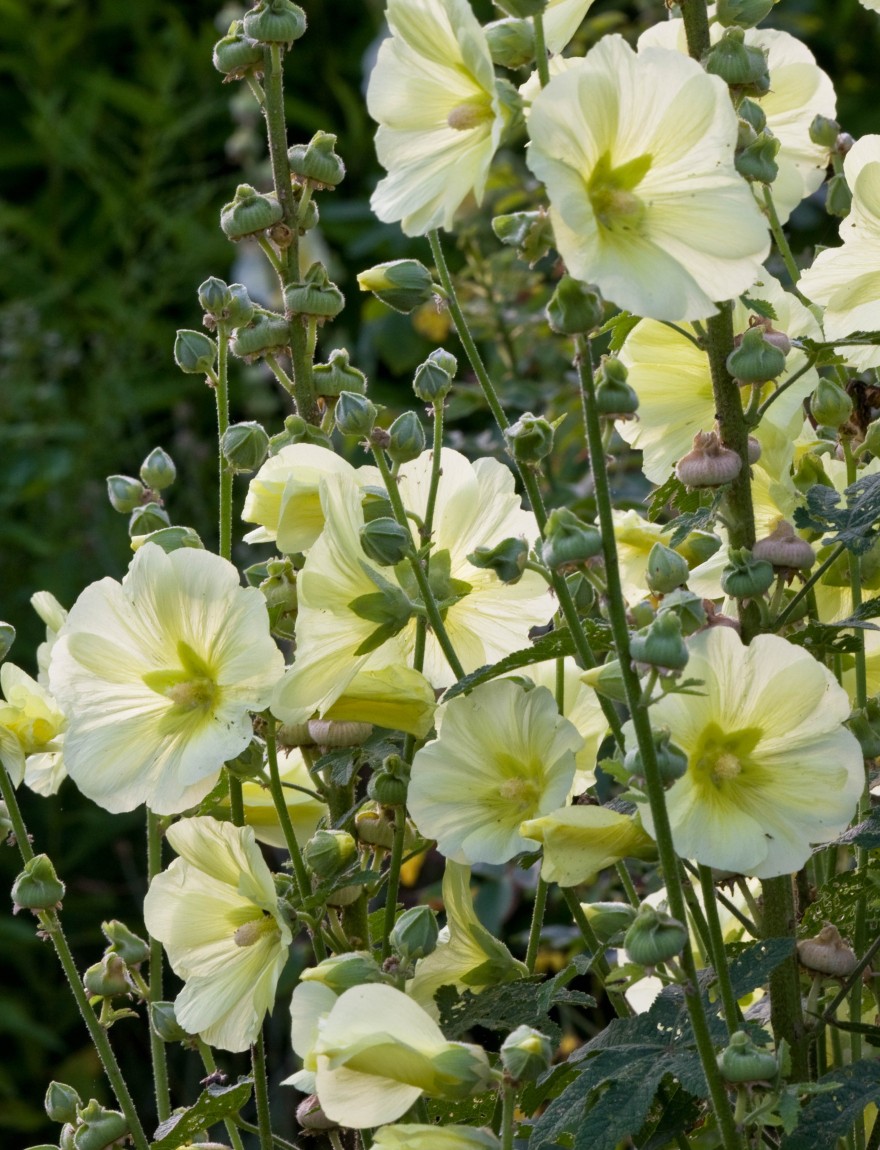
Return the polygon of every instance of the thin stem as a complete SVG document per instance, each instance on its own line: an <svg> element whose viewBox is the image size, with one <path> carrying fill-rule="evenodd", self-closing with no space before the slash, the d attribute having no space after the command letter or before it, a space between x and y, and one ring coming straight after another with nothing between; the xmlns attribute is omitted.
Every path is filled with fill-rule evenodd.
<svg viewBox="0 0 880 1150"><path fill-rule="evenodd" d="M428 496L426 502L423 530L423 542L429 542L433 531L433 522L442 467L442 455L444 424L444 406L442 400L433 404L433 415L434 421L432 451L432 464Z"/></svg>
<svg viewBox="0 0 880 1150"><path fill-rule="evenodd" d="M708 927L712 962L721 997L728 1034L732 1036L738 1027L740 1019L740 1013L733 990L724 947L724 940L715 895L715 890L710 867L699 865L699 873L705 914Z"/></svg>
<svg viewBox="0 0 880 1150"><path fill-rule="evenodd" d="M640 900L625 863L622 859L615 864L615 869L621 882L629 904L638 910L640 904Z"/></svg>
<svg viewBox="0 0 880 1150"><path fill-rule="evenodd" d="M516 1091L512 1083L505 1082L502 1088L501 1150L513 1150L514 1144L514 1134Z"/></svg>
<svg viewBox="0 0 880 1150"><path fill-rule="evenodd" d="M533 17L533 22L535 46L536 64L540 85L543 89L550 83L549 65L548 61L542 12L536 12Z"/></svg>
<svg viewBox="0 0 880 1150"><path fill-rule="evenodd" d="M530 973L534 973L545 913L548 890L548 884L539 875L536 886L533 907L533 911L528 942L526 958L526 965Z"/></svg>
<svg viewBox="0 0 880 1150"><path fill-rule="evenodd" d="M780 385L774 391L757 409L754 420L748 424L753 427L757 425L771 405L807 372L813 368L815 363L815 357L810 356L805 364L790 376Z"/></svg>
<svg viewBox="0 0 880 1150"><path fill-rule="evenodd" d="M201 1039L197 1037L197 1048L205 1069L209 1075L215 1073L217 1069L216 1063L211 1048ZM244 1150L243 1142L236 1126L231 1119L226 1118L223 1123L232 1146L233 1150Z"/></svg>
<svg viewBox="0 0 880 1150"><path fill-rule="evenodd" d="M846 549L845 544L838 544L825 560L813 571L796 594L789 602L785 608L773 622L772 628L775 632L789 620L802 600L806 597L813 587Z"/></svg>
<svg viewBox="0 0 880 1150"><path fill-rule="evenodd" d="M766 183L763 187L763 196L765 209L773 239L782 258L791 280L794 293L800 301L806 305L810 302L801 293L796 286L801 274L783 230L774 202L770 186Z"/></svg>
<svg viewBox="0 0 880 1150"><path fill-rule="evenodd" d="M150 1024L149 1032L157 1115L160 1123L165 1121L171 1114L171 1105L165 1044ZM162 870L162 840L158 816L148 809L147 814L147 857L148 883ZM161 942L150 936L149 981L149 1004L163 1000L163 950Z"/></svg>
<svg viewBox="0 0 880 1150"><path fill-rule="evenodd" d="M704 346L700 339L677 324L667 320L659 321L666 327L674 331L679 335L690 342L700 350L704 350Z"/></svg>
<svg viewBox="0 0 880 1150"><path fill-rule="evenodd" d="M567 887L559 887L560 891L567 905L572 917L593 957L592 969L605 990L611 1005L618 1017L630 1017L632 1012L625 998L619 991L608 988L605 984L610 972L610 968L606 958L602 944L596 935L573 890Z"/></svg>
<svg viewBox="0 0 880 1150"><path fill-rule="evenodd" d="M219 476L219 555L227 561L231 560L232 505L232 474L228 468L220 447L220 443L229 425L228 370L228 354L229 332L223 323L218 328L218 350L217 373L214 385L217 413Z"/></svg>
<svg viewBox="0 0 880 1150"><path fill-rule="evenodd" d="M273 1142L264 1041L262 1030L251 1048L251 1054L254 1084L254 1093L257 1111L257 1117L260 1145L260 1150L272 1150Z"/></svg>
<svg viewBox="0 0 880 1150"><path fill-rule="evenodd" d="M275 272L284 281L286 268L267 238L263 235L258 237L258 244Z"/></svg>
<svg viewBox="0 0 880 1150"><path fill-rule="evenodd" d="M399 888L401 867L404 849L406 826L406 814L404 806L398 806L393 809L395 821L388 875L388 882L384 912L381 956L384 961L390 954L390 935L395 925L397 898Z"/></svg>
<svg viewBox="0 0 880 1150"><path fill-rule="evenodd" d="M272 1139L275 1147L279 1150L301 1150L300 1146L278 1135L273 1132ZM237 1127L246 1132L259 1135L259 1127L240 1118L236 1118L235 1123Z"/></svg>

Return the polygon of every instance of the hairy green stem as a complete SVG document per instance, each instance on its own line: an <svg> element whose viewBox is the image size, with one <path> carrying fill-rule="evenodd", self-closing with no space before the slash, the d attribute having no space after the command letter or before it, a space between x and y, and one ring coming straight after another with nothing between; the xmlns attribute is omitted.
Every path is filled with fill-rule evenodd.
<svg viewBox="0 0 880 1150"><path fill-rule="evenodd" d="M251 1050L254 1085L254 1091L257 1113L257 1121L259 1133L260 1150L272 1150L273 1144L272 1127L269 1100L267 1072L265 1053L264 1038L261 1030Z"/></svg>
<svg viewBox="0 0 880 1150"><path fill-rule="evenodd" d="M638 894L627 869L625 861L620 860L614 865L627 899L631 906L637 909L641 903Z"/></svg>
<svg viewBox="0 0 880 1150"><path fill-rule="evenodd" d="M160 1124L170 1116L171 1105L165 1044L150 1024L149 1033L157 1114ZM147 814L147 857L148 883L161 872L162 866L162 839L158 816L148 809ZM149 981L149 1004L163 1000L163 950L161 942L150 936Z"/></svg>
<svg viewBox="0 0 880 1150"><path fill-rule="evenodd" d="M534 973L535 965L538 953L546 906L548 890L548 884L539 875L536 886L533 907L533 911L528 941L527 952L525 961L530 973Z"/></svg>
<svg viewBox="0 0 880 1150"><path fill-rule="evenodd" d="M740 1019L740 1012L733 990L724 945L724 940L719 917L711 869L700 864L699 873L705 914L709 932L711 958L722 1002L728 1032L731 1036L737 1030Z"/></svg>
<svg viewBox="0 0 880 1150"><path fill-rule="evenodd" d="M793 292L802 303L809 305L808 301L797 288L801 273L794 258L791 248L785 235L774 202L770 185L766 184L763 187L763 197L765 209L772 236L786 268L791 279Z"/></svg>
<svg viewBox="0 0 880 1150"><path fill-rule="evenodd" d="M404 850L406 826L406 814L404 806L396 806L394 810L394 828L384 911L381 956L384 961L390 954L390 935L395 925L397 898L399 887L401 866Z"/></svg>
<svg viewBox="0 0 880 1150"><path fill-rule="evenodd" d="M776 967L769 977L772 1028L777 1045L783 1037L791 1047L793 1081L804 1081L808 1076L808 1037L803 1017L799 972L795 953ZM797 920L792 875L784 875L762 880L763 912L761 925L763 938L795 938Z"/></svg>
<svg viewBox="0 0 880 1150"><path fill-rule="evenodd" d="M708 50L710 46L710 36L707 7L705 0L680 0L680 5L687 41L689 55L699 61Z"/></svg>
<svg viewBox="0 0 880 1150"><path fill-rule="evenodd" d="M217 413L219 476L219 555L227 561L231 560L232 504L232 474L227 465L219 445L229 425L228 368L228 354L229 332L225 324L220 324L217 331L218 355L216 379L214 385Z"/></svg>
<svg viewBox="0 0 880 1150"><path fill-rule="evenodd" d="M541 88L546 87L550 81L549 65L545 37L543 12L536 12L533 17L533 23L535 46L536 66Z"/></svg>
<svg viewBox="0 0 880 1150"><path fill-rule="evenodd" d="M501 1150L513 1150L514 1144L514 1136L516 1093L513 1083L505 1081L502 1088L501 1146Z"/></svg>
<svg viewBox="0 0 880 1150"><path fill-rule="evenodd" d="M204 1067L209 1075L216 1073L217 1067L211 1047L200 1038L197 1038L197 1048ZM244 1150L243 1142L236 1126L231 1119L226 1118L223 1123L232 1146L232 1150ZM258 1132L256 1126L253 1132Z"/></svg>
<svg viewBox="0 0 880 1150"><path fill-rule="evenodd" d="M617 1016L622 1018L631 1016L632 1012L625 998L620 991L607 988L605 984L611 970L604 953L604 949L572 889L568 887L559 887L560 891L566 903L574 921L593 956L592 969L600 981Z"/></svg>

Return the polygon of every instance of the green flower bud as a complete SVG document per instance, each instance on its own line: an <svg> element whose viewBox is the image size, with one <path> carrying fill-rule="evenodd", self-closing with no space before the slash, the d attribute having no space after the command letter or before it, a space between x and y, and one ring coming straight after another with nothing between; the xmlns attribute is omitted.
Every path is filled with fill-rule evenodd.
<svg viewBox="0 0 880 1150"><path fill-rule="evenodd" d="M716 8L716 18L721 25L725 27L735 26L745 29L754 27L769 14L777 0L718 0Z"/></svg>
<svg viewBox="0 0 880 1150"><path fill-rule="evenodd" d="M412 259L403 259L376 265L357 274L357 281L361 290L371 292L384 303L400 313L407 314L433 299L438 289L434 284L429 270L419 261Z"/></svg>
<svg viewBox="0 0 880 1150"><path fill-rule="evenodd" d="M581 675L581 680L599 694L615 701L624 703L628 700L623 680L620 662L616 659L609 659L604 663L584 671Z"/></svg>
<svg viewBox="0 0 880 1150"><path fill-rule="evenodd" d="M398 755L390 755L383 762L382 766L371 776L368 786L368 796L383 806L405 806L409 780L409 766Z"/></svg>
<svg viewBox="0 0 880 1150"><path fill-rule="evenodd" d="M626 383L610 378L599 380L595 389L595 402L598 413L608 419L619 419L623 420L632 418L639 405L638 395L634 389Z"/></svg>
<svg viewBox="0 0 880 1150"><path fill-rule="evenodd" d="M262 72L264 60L262 46L254 40L240 33L240 22L235 22L227 35L221 39L214 45L212 57L215 68L230 80L240 79L250 74L255 75Z"/></svg>
<svg viewBox="0 0 880 1150"><path fill-rule="evenodd" d="M530 21L514 19L502 19L486 24L484 30L493 62L497 65L513 69L520 68L535 61L535 44L533 27Z"/></svg>
<svg viewBox="0 0 880 1150"><path fill-rule="evenodd" d="M120 955L110 951L103 956L101 960L87 969L84 975L84 987L91 996L109 998L122 995L128 995L132 989L125 962Z"/></svg>
<svg viewBox="0 0 880 1150"><path fill-rule="evenodd" d="M128 929L125 924L117 920L110 920L101 924L101 930L110 945L111 950L119 956L127 966L133 967L138 966L149 959L150 953L149 944Z"/></svg>
<svg viewBox="0 0 880 1150"><path fill-rule="evenodd" d="M554 244L553 232L548 213L544 210L540 209L534 211L513 213L496 216L492 221L493 232L502 244L518 249L519 255L533 267L547 254Z"/></svg>
<svg viewBox="0 0 880 1150"><path fill-rule="evenodd" d="M13 914L22 909L39 910L51 910L59 907L65 892L65 886L58 878L50 859L44 853L35 856L26 862L22 871L14 881L12 889Z"/></svg>
<svg viewBox="0 0 880 1150"><path fill-rule="evenodd" d="M206 374L213 371L217 356L217 348L215 342L202 332L184 329L177 331L174 348L174 360L182 372L189 374Z"/></svg>
<svg viewBox="0 0 880 1150"><path fill-rule="evenodd" d="M313 719L308 721L307 726L311 742L329 748L360 746L368 739L373 729L372 724L359 722L321 719Z"/></svg>
<svg viewBox="0 0 880 1150"><path fill-rule="evenodd" d="M826 194L825 207L828 214L840 218L845 218L850 212L852 205L852 194L843 172L832 175L826 186Z"/></svg>
<svg viewBox="0 0 880 1150"><path fill-rule="evenodd" d="M670 731L666 728L652 730L652 738L655 750L655 755L659 774L664 783L671 783L685 774L688 767L688 758L681 749L671 743ZM645 769L640 750L637 746L626 752L623 764L632 775L645 778Z"/></svg>
<svg viewBox="0 0 880 1150"><path fill-rule="evenodd" d="M368 437L373 429L378 412L374 404L363 395L346 391L340 393L335 408L334 415L336 426L343 435L354 435L362 437Z"/></svg>
<svg viewBox="0 0 880 1150"><path fill-rule="evenodd" d="M529 553L529 547L524 539L508 538L492 547L480 546L467 555L468 562L479 569L492 570L504 584L514 585L521 579Z"/></svg>
<svg viewBox="0 0 880 1150"><path fill-rule="evenodd" d="M314 262L307 271L301 283L289 285L284 290L285 307L288 317L299 315L314 318L323 321L334 317L342 311L345 303L344 296L338 287L330 281L325 266L319 262Z"/></svg>
<svg viewBox="0 0 880 1150"><path fill-rule="evenodd" d="M168 526L142 534L135 534L131 536L131 542L132 550L136 551L147 542L154 543L168 553L184 548L204 549L204 545L198 533L192 528L184 526Z"/></svg>
<svg viewBox="0 0 880 1150"><path fill-rule="evenodd" d="M156 447L151 451L142 464L139 473L142 481L149 488L155 491L161 491L171 486L176 478L176 468L171 456L160 447Z"/></svg>
<svg viewBox="0 0 880 1150"><path fill-rule="evenodd" d="M245 34L262 43L290 45L305 33L307 24L306 15L300 7L289 0L260 0L256 7L245 14L243 21L243 27Z"/></svg>
<svg viewBox="0 0 880 1150"><path fill-rule="evenodd" d="M760 96L766 94L771 87L765 52L759 47L744 44L744 31L737 27L731 27L726 31L721 40L711 47L704 58L706 71L721 78L731 87L750 96Z"/></svg>
<svg viewBox="0 0 880 1150"><path fill-rule="evenodd" d="M297 1107L296 1118L299 1125L305 1132L316 1131L338 1130L338 1124L327 1117L321 1108L317 1095L312 1094L306 1097Z"/></svg>
<svg viewBox="0 0 880 1150"><path fill-rule="evenodd" d="M394 464L402 464L416 459L424 451L426 442L425 431L416 413L412 411L406 411L393 421L389 429L390 440L385 449Z"/></svg>
<svg viewBox="0 0 880 1150"><path fill-rule="evenodd" d="M775 158L781 147L780 141L771 134L764 132L745 144L735 155L735 167L740 174L749 181L767 184L773 183L778 174L778 165Z"/></svg>
<svg viewBox="0 0 880 1150"><path fill-rule="evenodd" d="M276 314L268 315L259 313L254 316L253 321L246 326L236 328L230 341L229 348L233 355L248 362L253 362L263 355L276 353L288 347L290 340L289 322L284 318Z"/></svg>
<svg viewBox="0 0 880 1150"><path fill-rule="evenodd" d="M393 510L385 488L367 486L362 489L362 506L365 524L376 519L385 517L393 518Z"/></svg>
<svg viewBox="0 0 880 1150"><path fill-rule="evenodd" d="M230 241L236 242L249 236L262 234L282 220L283 210L275 195L259 193L250 185L242 184L237 187L233 200L226 204L221 210L220 227Z"/></svg>
<svg viewBox="0 0 880 1150"><path fill-rule="evenodd" d="M560 334L569 335L586 334L593 331L602 323L604 312L603 302L597 288L565 275L560 279L546 308L546 314L551 330Z"/></svg>
<svg viewBox="0 0 880 1150"><path fill-rule="evenodd" d="M739 455L722 444L716 432L699 432L694 436L692 450L679 460L675 469L676 477L687 487L694 488L722 486L736 478L742 468L742 461Z"/></svg>
<svg viewBox="0 0 880 1150"><path fill-rule="evenodd" d="M752 129L756 136L765 130L767 125L766 115L761 105L754 101L744 97L737 110L738 117L749 125Z"/></svg>
<svg viewBox="0 0 880 1150"><path fill-rule="evenodd" d="M835 148L841 129L839 123L834 119L817 114L811 123L809 129L809 137L813 143L831 150Z"/></svg>
<svg viewBox="0 0 880 1150"><path fill-rule="evenodd" d="M505 1040L500 1049L500 1058L505 1071L515 1082L522 1083L535 1081L551 1067L553 1049L549 1038L538 1031L526 1025L519 1025Z"/></svg>
<svg viewBox="0 0 880 1150"><path fill-rule="evenodd" d="M107 478L108 497L113 509L122 514L127 514L139 507L146 490L139 480L124 475L114 475Z"/></svg>
<svg viewBox="0 0 880 1150"><path fill-rule="evenodd" d="M16 636L16 630L14 626L4 621L0 622L0 663L5 659L12 647Z"/></svg>
<svg viewBox="0 0 880 1150"><path fill-rule="evenodd" d="M658 542L654 544L648 556L646 572L646 581L650 590L656 594L668 594L687 582L689 575L689 569L686 560L674 550Z"/></svg>
<svg viewBox="0 0 880 1150"><path fill-rule="evenodd" d="M228 285L220 279L212 276L203 282L198 289L198 300L204 311L215 319L223 318L232 301L232 294Z"/></svg>
<svg viewBox="0 0 880 1150"><path fill-rule="evenodd" d="M438 348L416 369L413 380L413 389L417 398L428 404L442 403L452 387L452 382L457 370L457 362L455 358Z"/></svg>
<svg viewBox="0 0 880 1150"><path fill-rule="evenodd" d="M766 338L763 327L759 323L745 331L739 339L738 344L727 358L727 367L730 372L740 383L761 384L774 380L784 371L786 357L782 350Z"/></svg>
<svg viewBox="0 0 880 1150"><path fill-rule="evenodd" d="M293 444L302 442L311 443L332 450L332 443L329 435L319 427L309 424L298 415L290 415L284 419L284 431L271 437L269 441L269 455L273 456L278 454L283 447Z"/></svg>
<svg viewBox="0 0 880 1150"><path fill-rule="evenodd" d="M594 903L582 903L581 907L598 938L603 942L607 943L631 924L635 918L636 910L629 903L614 902L596 902Z"/></svg>
<svg viewBox="0 0 880 1150"><path fill-rule="evenodd" d="M514 423L503 430L509 452L517 462L528 466L537 464L552 451L555 426L543 417L526 412Z"/></svg>
<svg viewBox="0 0 880 1150"><path fill-rule="evenodd" d="M683 635L688 636L703 628L707 622L707 617L702 597L684 589L678 589L664 595L663 604L663 610L672 612L680 619Z"/></svg>
<svg viewBox="0 0 880 1150"><path fill-rule="evenodd" d="M817 935L811 938L800 940L797 944L797 956L800 963L812 971L835 978L845 978L852 973L858 963L857 957L851 947L844 941L835 925L827 922Z"/></svg>
<svg viewBox="0 0 880 1150"><path fill-rule="evenodd" d="M585 522L566 507L553 509L548 517L545 529L545 535L541 548L542 560L552 571L584 563L600 554L602 549L602 541L600 531L593 525Z"/></svg>
<svg viewBox="0 0 880 1150"><path fill-rule="evenodd" d="M430 1058L436 1077L430 1091L431 1094L454 1100L468 1097L474 1094L484 1093L493 1085L494 1075L488 1063L485 1053L481 1047L462 1043L451 1043L438 1054Z"/></svg>
<svg viewBox="0 0 880 1150"><path fill-rule="evenodd" d="M221 438L220 447L222 455L228 466L228 470L235 474L256 472L266 459L269 447L269 436L258 422L249 421L230 425Z"/></svg>
<svg viewBox="0 0 880 1150"><path fill-rule="evenodd" d="M381 566L395 566L414 552L412 537L408 529L402 526L391 518L380 517L364 524L359 533L360 543L366 555Z"/></svg>
<svg viewBox="0 0 880 1150"><path fill-rule="evenodd" d="M648 627L656 617L657 612L653 604L647 600L641 600L630 607L629 613L633 626L638 630Z"/></svg>
<svg viewBox="0 0 880 1150"><path fill-rule="evenodd" d="M146 535L170 526L170 518L161 505L155 502L150 502L134 509L129 521L128 532L130 537Z"/></svg>
<svg viewBox="0 0 880 1150"><path fill-rule="evenodd" d="M167 1043L188 1041L191 1037L180 1025L177 1021L173 1002L163 1001L151 1002L149 1008L150 1022L153 1032L157 1034L162 1041Z"/></svg>
<svg viewBox="0 0 880 1150"><path fill-rule="evenodd" d="M772 565L765 560L755 559L749 549L735 549L731 548L728 553L728 562L721 573L721 586L726 595L740 599L749 599L759 597L769 589L775 578Z"/></svg>
<svg viewBox="0 0 880 1150"><path fill-rule="evenodd" d="M683 640L681 622L673 612L662 611L657 616L644 635L633 635L630 641L630 652L634 661L664 670L679 671L685 667L689 658L686 644Z"/></svg>
<svg viewBox="0 0 880 1150"><path fill-rule="evenodd" d="M436 949L439 936L436 914L425 904L405 910L396 921L390 935L390 945L405 966L429 955Z"/></svg>
<svg viewBox="0 0 880 1150"><path fill-rule="evenodd" d="M606 356L602 360L596 374L597 385L606 382L625 384L628 379L628 368L617 356Z"/></svg>
<svg viewBox="0 0 880 1150"><path fill-rule="evenodd" d="M255 307L244 285L234 283L229 286L230 302L223 317L234 329L250 323L254 316Z"/></svg>
<svg viewBox="0 0 880 1150"><path fill-rule="evenodd" d="M307 967L300 975L301 981L315 981L326 986L337 994L341 994L346 990L365 983L380 983L385 981L381 968L372 956L365 952L353 951L335 955L325 959L313 967Z"/></svg>
<svg viewBox="0 0 880 1150"><path fill-rule="evenodd" d="M565 575L565 580L579 614L587 614L594 607L596 600L596 594L592 585L582 572L576 570Z"/></svg>
<svg viewBox="0 0 880 1150"><path fill-rule="evenodd" d="M346 831L338 830L318 830L308 841L303 848L303 857L310 870L320 878L329 878L343 871L356 856L357 846L355 839Z"/></svg>
<svg viewBox="0 0 880 1150"><path fill-rule="evenodd" d="M871 422L866 429L864 439L858 450L860 454L867 452L876 456L880 455L880 418Z"/></svg>
<svg viewBox="0 0 880 1150"><path fill-rule="evenodd" d="M343 391L362 394L366 394L367 382L365 374L351 365L348 351L344 349L337 349L331 352L328 363L314 365L313 376L315 390L318 395L325 397L336 397Z"/></svg>
<svg viewBox="0 0 880 1150"><path fill-rule="evenodd" d="M76 1128L74 1124L68 1123L62 1127L59 1139L59 1150L75 1150L74 1139ZM47 1147L46 1150L56 1150L56 1147Z"/></svg>
<svg viewBox="0 0 880 1150"><path fill-rule="evenodd" d="M853 402L844 389L835 381L821 376L818 384L810 399L810 412L817 425L837 429L849 419L853 410Z"/></svg>
<svg viewBox="0 0 880 1150"><path fill-rule="evenodd" d="M745 1031L737 1031L731 1037L729 1044L717 1057L717 1064L722 1077L728 1082L734 1084L760 1081L774 1078L778 1070L777 1058L774 1053L759 1049L751 1040Z"/></svg>
<svg viewBox="0 0 880 1150"><path fill-rule="evenodd" d="M796 533L792 525L787 520L781 520L770 535L756 542L752 550L753 559L769 561L775 567L785 569L804 570L809 569L815 563L815 556L812 547Z"/></svg>
<svg viewBox="0 0 880 1150"><path fill-rule="evenodd" d="M127 1123L123 1115L119 1112L105 1109L93 1098L79 1112L80 1123L74 1135L74 1150L108 1150L128 1137L129 1131Z"/></svg>
<svg viewBox="0 0 880 1150"><path fill-rule="evenodd" d="M53 1122L62 1123L75 1123L77 1118L77 1112L82 1106L82 1101L76 1090L71 1086L55 1081L51 1081L45 1096L44 1107L47 1115Z"/></svg>
<svg viewBox="0 0 880 1150"><path fill-rule="evenodd" d="M853 711L846 724L861 746L863 755L867 759L872 759L880 757L880 701L876 698L867 699L865 707Z"/></svg>
<svg viewBox="0 0 880 1150"><path fill-rule="evenodd" d="M624 935L624 946L630 960L642 966L652 966L670 959L681 953L688 941L688 932L685 926L665 912L659 911L644 902L640 907L633 922Z"/></svg>
<svg viewBox="0 0 880 1150"><path fill-rule="evenodd" d="M345 176L345 165L335 151L337 136L319 130L307 145L295 145L288 150L288 158L292 174L300 181L309 181L321 189L331 189L336 187Z"/></svg>

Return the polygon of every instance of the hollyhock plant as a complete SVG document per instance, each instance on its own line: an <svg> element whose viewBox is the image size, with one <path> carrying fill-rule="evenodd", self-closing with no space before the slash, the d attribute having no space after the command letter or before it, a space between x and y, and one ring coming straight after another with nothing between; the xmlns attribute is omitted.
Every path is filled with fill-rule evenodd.
<svg viewBox="0 0 880 1150"><path fill-rule="evenodd" d="M257 589L240 587L238 572L231 564L209 552L187 548L169 554L149 542L138 550L122 583L106 577L86 589L76 601L52 651L49 672L50 686L69 723L64 750L67 772L84 794L111 812L130 810L144 802L158 814L178 813L195 804L213 788L224 763L244 751L253 736L250 712L265 708L284 663L270 635L265 600Z"/></svg>
<svg viewBox="0 0 880 1150"><path fill-rule="evenodd" d="M39 754L57 755L67 723L57 703L42 686L14 664L5 662L0 668L0 762L16 787L25 777L27 758Z"/></svg>

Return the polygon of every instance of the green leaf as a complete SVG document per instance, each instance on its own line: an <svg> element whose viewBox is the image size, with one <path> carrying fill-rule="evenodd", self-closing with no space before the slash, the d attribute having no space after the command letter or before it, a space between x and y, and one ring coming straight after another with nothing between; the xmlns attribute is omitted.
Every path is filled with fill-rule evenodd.
<svg viewBox="0 0 880 1150"><path fill-rule="evenodd" d="M852 844L870 850L880 848L880 808L875 808L869 814L866 820L841 835L837 842L844 844Z"/></svg>
<svg viewBox="0 0 880 1150"><path fill-rule="evenodd" d="M425 1103L428 1111L429 1121L444 1125L491 1126L497 1100L497 1095L493 1092L455 1101L425 1098Z"/></svg>
<svg viewBox="0 0 880 1150"><path fill-rule="evenodd" d="M233 1085L226 1086L212 1085L203 1092L195 1104L180 1113L174 1114L157 1128L150 1150L174 1150L191 1142L195 1137L228 1117L236 1115L250 1098L253 1084L251 1079L246 1078Z"/></svg>
<svg viewBox="0 0 880 1150"><path fill-rule="evenodd" d="M780 1150L809 1150L836 1146L838 1138L847 1134L852 1124L870 1103L880 1106L880 1076L877 1060L862 1060L851 1065L838 1067L819 1079L818 1085L835 1084L833 1088L812 1098L801 1112L801 1118L795 1130L783 1139Z"/></svg>
<svg viewBox="0 0 880 1150"><path fill-rule="evenodd" d="M777 314L773 306L767 300L749 298L748 294L743 294L740 298L745 307L754 312L763 318L773 321L777 319Z"/></svg>
<svg viewBox="0 0 880 1150"><path fill-rule="evenodd" d="M737 954L730 963L730 977L735 997L739 999L744 997L759 986L765 985L771 973L792 954L795 947L795 940L787 937L762 940L748 946Z"/></svg>
<svg viewBox="0 0 880 1150"><path fill-rule="evenodd" d="M855 930L857 908L861 898L865 896L870 922L877 919L880 908L880 860L872 859L866 869L859 871L850 871L834 876L820 888L816 900L806 908L799 930L800 937L807 938L819 933L826 921L834 923L842 935L852 937Z"/></svg>
<svg viewBox="0 0 880 1150"><path fill-rule="evenodd" d="M688 489L673 473L665 483L655 489L651 496L648 511L648 519L653 522L659 519L670 507L682 513L693 513L701 506L701 492L695 489Z"/></svg>
<svg viewBox="0 0 880 1150"><path fill-rule="evenodd" d="M822 484L813 485L806 493L806 507L796 508L794 512L795 526L816 531L831 531L835 533L822 540L824 544L842 543L855 554L864 554L880 536L880 474L865 475L845 489L845 504L840 507L841 495L836 490Z"/></svg>
<svg viewBox="0 0 880 1150"><path fill-rule="evenodd" d="M622 311L606 322L597 332L597 336L610 333L609 349L613 354L620 350L629 334L640 321L640 317L635 316L628 312Z"/></svg>

